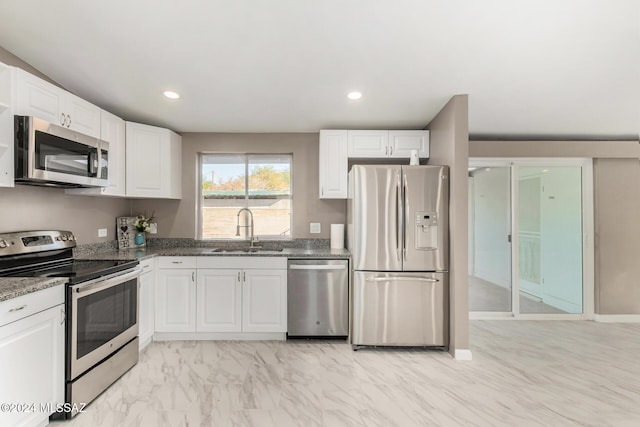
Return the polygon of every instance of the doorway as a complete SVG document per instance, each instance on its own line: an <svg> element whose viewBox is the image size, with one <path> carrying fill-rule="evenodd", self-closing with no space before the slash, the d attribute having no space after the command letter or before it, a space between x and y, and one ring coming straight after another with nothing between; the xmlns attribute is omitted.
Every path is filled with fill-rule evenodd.
<svg viewBox="0 0 640 427"><path fill-rule="evenodd" d="M593 314L593 233L592 172L590 159L470 159L469 166L469 309L473 318L591 318Z"/></svg>

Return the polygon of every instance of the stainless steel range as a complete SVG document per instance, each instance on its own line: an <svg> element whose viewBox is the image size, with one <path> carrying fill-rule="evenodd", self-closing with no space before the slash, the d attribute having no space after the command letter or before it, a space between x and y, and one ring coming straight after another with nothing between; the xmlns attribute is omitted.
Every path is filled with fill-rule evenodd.
<svg viewBox="0 0 640 427"><path fill-rule="evenodd" d="M76 246L75 236L69 231L27 231L0 235L0 276L21 277L62 277L67 278L66 303L65 403L74 404L89 403L138 362L138 280L139 276L138 261L84 260L74 260L72 248ZM67 419L75 415L73 411L62 415Z"/></svg>

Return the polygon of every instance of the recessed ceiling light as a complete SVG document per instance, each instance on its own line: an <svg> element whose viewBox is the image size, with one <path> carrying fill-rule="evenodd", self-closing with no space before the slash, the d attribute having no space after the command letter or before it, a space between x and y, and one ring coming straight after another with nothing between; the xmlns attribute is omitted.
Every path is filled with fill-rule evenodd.
<svg viewBox="0 0 640 427"><path fill-rule="evenodd" d="M347 96L349 99L354 100L360 99L362 97L362 93L357 91L352 91L354 92L350 92Z"/></svg>
<svg viewBox="0 0 640 427"><path fill-rule="evenodd" d="M165 91L164 94L164 96L170 99L176 99L180 98L180 95L178 93L171 91Z"/></svg>

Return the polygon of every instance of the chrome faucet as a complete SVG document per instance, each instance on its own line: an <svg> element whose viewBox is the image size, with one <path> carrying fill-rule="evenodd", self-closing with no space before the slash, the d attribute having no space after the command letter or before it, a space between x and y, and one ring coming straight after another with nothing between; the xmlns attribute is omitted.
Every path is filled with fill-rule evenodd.
<svg viewBox="0 0 640 427"><path fill-rule="evenodd" d="M250 248L256 248L261 247L255 244L258 241L257 238L254 238L254 221L253 214L251 210L247 208L241 208L237 214L237 227L236 236L240 236L240 227L248 227L251 229L250 240ZM240 215L243 211L247 211L250 215L250 225L246 225L240 226Z"/></svg>

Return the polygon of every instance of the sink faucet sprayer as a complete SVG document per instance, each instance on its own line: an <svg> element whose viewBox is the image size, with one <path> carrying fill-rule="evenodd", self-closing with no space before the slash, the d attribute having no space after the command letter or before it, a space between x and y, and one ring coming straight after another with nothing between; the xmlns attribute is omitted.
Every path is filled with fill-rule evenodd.
<svg viewBox="0 0 640 427"><path fill-rule="evenodd" d="M240 236L240 227L248 227L251 229L250 240L250 248L260 247L254 244L256 243L258 238L254 239L254 221L253 214L251 210L247 208L241 208L237 214L237 227L236 236ZM246 225L240 226L240 215L243 211L247 211L250 215L250 225Z"/></svg>

